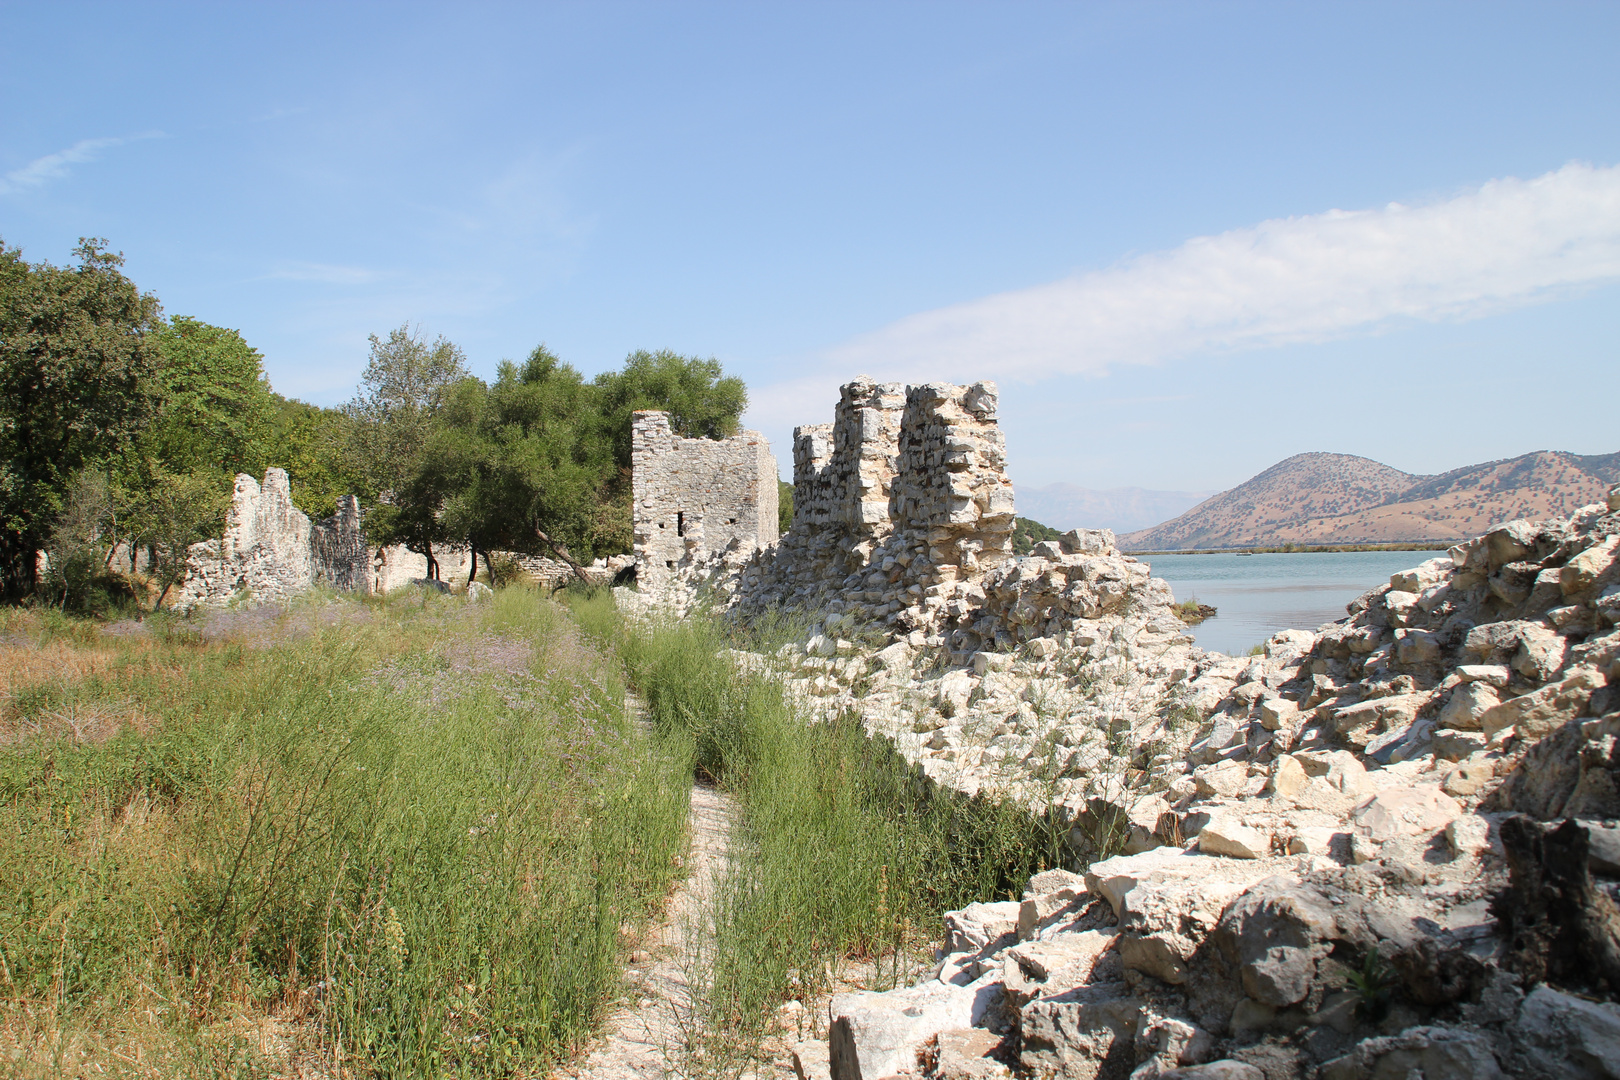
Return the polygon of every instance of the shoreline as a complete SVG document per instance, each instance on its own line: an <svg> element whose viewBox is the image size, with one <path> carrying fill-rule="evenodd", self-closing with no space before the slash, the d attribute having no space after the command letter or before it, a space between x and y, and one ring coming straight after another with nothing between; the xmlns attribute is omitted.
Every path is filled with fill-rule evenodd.
<svg viewBox="0 0 1620 1080"><path fill-rule="evenodd" d="M1122 553L1137 558L1164 555L1255 554L1292 554L1395 551L1446 551L1463 540L1445 541L1413 541L1378 544L1335 544L1317 545L1295 544L1242 546L1211 548L1132 550Z"/></svg>

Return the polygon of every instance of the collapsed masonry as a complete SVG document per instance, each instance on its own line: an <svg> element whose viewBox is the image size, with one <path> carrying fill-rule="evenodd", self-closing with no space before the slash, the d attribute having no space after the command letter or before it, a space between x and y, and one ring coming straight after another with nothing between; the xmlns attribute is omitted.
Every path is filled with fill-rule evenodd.
<svg viewBox="0 0 1620 1080"><path fill-rule="evenodd" d="M1019 798L1066 832L1084 875L1056 869L1033 877L1024 898L948 912L934 977L894 991L839 995L828 1012L831 1040L796 1047L799 1076L1037 1077L1375 1080L1382 1077L1620 1077L1620 587L1620 492L1565 519L1508 522L1367 592L1338 624L1276 634L1255 657L1230 657L1197 649L1173 615L1170 590L1102 533L1076 532L1012 561L994 499L1000 467L993 399L954 386L901 390L860 381L845 388L834 424L797 432L795 526L775 549L696 559L660 591L616 594L628 608L685 610L702 597L743 614L779 603L821 613L809 640L738 660L782 683L816 716L853 715L941 787ZM943 516L903 494L925 488L955 497ZM937 403L931 425L910 408L917 394ZM874 625L889 631L886 646L863 644Z"/></svg>
<svg viewBox="0 0 1620 1080"><path fill-rule="evenodd" d="M959 664L979 650L1003 648L1072 631L1078 622L1132 610L1167 634L1181 633L1169 586L1150 578L1146 566L1116 552L1110 532L1081 530L1036 549L1046 560L1037 565L1013 560L1011 543L1015 517L1013 489L1005 471L1005 442L997 420L998 392L994 383L903 385L861 377L843 387L832 424L798 427L794 439L794 514L792 527L777 545L742 543L694 545L652 591L657 602L682 609L699 595L746 613L782 605L885 627L891 635L950 652ZM645 540L638 522L638 557Z"/></svg>
<svg viewBox="0 0 1620 1080"><path fill-rule="evenodd" d="M279 468L269 468L262 485L246 474L237 475L223 537L194 544L188 549L187 572L174 607L180 611L199 606L220 606L246 594L261 603L282 603L318 584L342 591L368 591L372 560L362 535L358 500L352 495L339 498L334 516L315 522L292 504L287 472Z"/></svg>
<svg viewBox="0 0 1620 1080"><path fill-rule="evenodd" d="M633 528L638 581L655 584L719 550L751 552L774 544L778 536L777 465L765 438L749 430L723 440L681 437L674 432L666 412L637 410L632 416L633 494Z"/></svg>

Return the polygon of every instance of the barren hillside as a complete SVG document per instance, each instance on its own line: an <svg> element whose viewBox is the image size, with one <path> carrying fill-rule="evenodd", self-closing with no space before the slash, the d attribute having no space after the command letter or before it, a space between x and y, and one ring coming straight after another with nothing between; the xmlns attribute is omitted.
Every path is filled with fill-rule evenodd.
<svg viewBox="0 0 1620 1080"><path fill-rule="evenodd" d="M1413 476L1365 458L1327 453L1298 454L1163 524L1121 537L1121 545L1132 550L1234 547L1288 543L1335 544L1454 540L1474 535L1501 521L1566 515L1579 506L1602 500L1610 484L1620 481L1620 454L1583 457L1562 452L1540 451L1515 458L1469 466L1431 477Z"/></svg>

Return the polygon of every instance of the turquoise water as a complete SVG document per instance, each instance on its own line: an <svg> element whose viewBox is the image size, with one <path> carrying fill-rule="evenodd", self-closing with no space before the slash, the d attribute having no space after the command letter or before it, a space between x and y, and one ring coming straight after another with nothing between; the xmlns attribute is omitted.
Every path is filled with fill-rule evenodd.
<svg viewBox="0 0 1620 1080"><path fill-rule="evenodd" d="M1172 587L1178 602L1193 599L1218 608L1218 616L1188 630L1201 647L1239 656L1281 629L1316 629L1323 624L1346 618L1345 605L1366 590L1387 581L1392 574L1444 554L1439 551L1396 551L1392 552L1322 552L1278 554L1140 555L1155 577L1164 578Z"/></svg>

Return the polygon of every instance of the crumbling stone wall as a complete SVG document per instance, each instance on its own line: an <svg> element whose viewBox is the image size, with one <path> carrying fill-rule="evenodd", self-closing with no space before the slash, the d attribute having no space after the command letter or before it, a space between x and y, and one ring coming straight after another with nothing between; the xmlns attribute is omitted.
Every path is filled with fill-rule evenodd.
<svg viewBox="0 0 1620 1080"><path fill-rule="evenodd" d="M192 545L188 550L187 571L174 606L181 610L199 606L220 606L249 593L256 602L283 602L319 583L346 590L366 591L370 580L371 563L361 532L358 502L353 495L339 498L335 516L314 523L292 503L287 472L279 468L267 469L262 486L247 474L237 474L223 537Z"/></svg>
<svg viewBox="0 0 1620 1080"><path fill-rule="evenodd" d="M864 376L842 387L833 424L797 427L794 434L795 498L792 531L802 533L831 528L878 539L891 532L890 487L896 471L900 429L906 400L904 387L897 383L878 383Z"/></svg>
<svg viewBox="0 0 1620 1080"><path fill-rule="evenodd" d="M750 430L723 440L685 438L674 434L666 412L640 410L633 415L633 527L638 580L656 584L692 562L728 548L749 554L778 540L778 471L766 438Z"/></svg>
<svg viewBox="0 0 1620 1080"><path fill-rule="evenodd" d="M775 550L738 569L738 580L720 586L727 599L749 606L787 605L834 610L890 624L902 632L935 632L973 624L985 602L984 575L1010 563L1014 511L1013 490L1005 471L1005 444L997 419L997 388L991 382L961 386L936 382L910 387L861 377L843 387L832 424L801 427L795 430L795 512L793 526Z"/></svg>
<svg viewBox="0 0 1620 1080"><path fill-rule="evenodd" d="M997 421L998 390L993 382L981 382L965 387L934 383L909 388L901 424L899 464L889 512L897 526L917 544L926 542L928 562L938 569L955 566L959 574L987 571L1010 560L1014 512L1013 488L1005 472L1005 442Z"/></svg>

